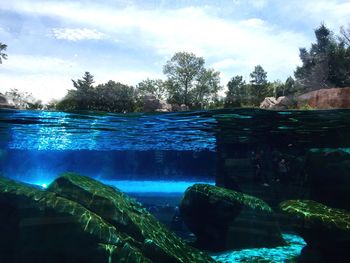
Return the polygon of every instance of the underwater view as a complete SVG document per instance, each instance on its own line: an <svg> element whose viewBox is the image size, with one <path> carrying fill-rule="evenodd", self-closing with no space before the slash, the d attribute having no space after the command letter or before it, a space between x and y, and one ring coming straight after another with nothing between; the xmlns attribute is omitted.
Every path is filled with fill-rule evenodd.
<svg viewBox="0 0 350 263"><path fill-rule="evenodd" d="M288 111L270 111L255 109L225 109L221 110L170 113L143 113L119 114L96 112L73 112L0 110L0 169L1 241L0 252L1 262L298 262L344 262L348 259L350 216L349 182L350 142L350 110Z"/></svg>

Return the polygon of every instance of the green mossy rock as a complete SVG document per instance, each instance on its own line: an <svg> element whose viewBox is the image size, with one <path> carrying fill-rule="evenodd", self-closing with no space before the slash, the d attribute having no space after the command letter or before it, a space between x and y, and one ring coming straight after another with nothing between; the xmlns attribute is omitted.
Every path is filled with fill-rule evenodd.
<svg viewBox="0 0 350 263"><path fill-rule="evenodd" d="M84 262L91 263L104 262L109 263L118 262L152 262L144 256L136 246L140 246L140 244L124 233L119 231L113 226L105 221L101 217L87 209L80 204L39 188L0 177L0 262ZM109 250L99 244L106 244L113 249Z"/></svg>
<svg viewBox="0 0 350 263"><path fill-rule="evenodd" d="M311 200L289 200L281 202L280 209L294 219L297 226L296 231L303 237L307 244L304 248L300 257L299 262L350 262L350 256L349 252L350 244L350 212L340 209L332 208L318 202Z"/></svg>
<svg viewBox="0 0 350 263"><path fill-rule="evenodd" d="M187 245L184 241L168 230L144 208L140 204L117 189L103 184L91 178L71 173L66 173L55 180L48 188L48 190L68 199L78 202L101 217L121 231L125 233L143 245L140 248L144 254L154 262L164 263L165 262L215 262L211 257Z"/></svg>
<svg viewBox="0 0 350 263"><path fill-rule="evenodd" d="M298 218L303 220L303 227L308 228L321 228L321 227L325 229L349 232L350 234L350 212L340 209L332 208L312 200L289 200L281 203L280 207L282 211L290 215Z"/></svg>
<svg viewBox="0 0 350 263"><path fill-rule="evenodd" d="M260 199L243 193L215 186L204 184L195 184L187 189L182 200L180 207L180 211L188 228L197 236L197 246L203 248L214 251L219 251L221 250L254 247L272 247L286 245L281 233L273 211L270 206Z"/></svg>

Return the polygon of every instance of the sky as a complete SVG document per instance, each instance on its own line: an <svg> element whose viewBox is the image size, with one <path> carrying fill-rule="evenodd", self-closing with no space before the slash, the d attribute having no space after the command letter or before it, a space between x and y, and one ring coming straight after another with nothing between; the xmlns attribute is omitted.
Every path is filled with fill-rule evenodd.
<svg viewBox="0 0 350 263"><path fill-rule="evenodd" d="M249 82L249 73L259 64L267 71L269 80L284 80L292 74L299 63L299 47L309 47L314 40L314 29L323 23L337 34L341 25L347 26L350 22L350 1L332 0L218 0L214 1L204 0L157 0L142 1L122 0L75 0L0 0L0 42L7 44L8 60L4 60L0 67L0 93L14 88L31 93L37 98L47 102L53 98L60 100L72 86L72 79L79 79L87 70L94 75L97 84L112 80L131 85L135 85L146 78L166 78L162 72L164 64L177 52L182 51L191 52L205 59L205 66L220 71L222 86L226 86L227 82L235 75L241 75Z"/></svg>

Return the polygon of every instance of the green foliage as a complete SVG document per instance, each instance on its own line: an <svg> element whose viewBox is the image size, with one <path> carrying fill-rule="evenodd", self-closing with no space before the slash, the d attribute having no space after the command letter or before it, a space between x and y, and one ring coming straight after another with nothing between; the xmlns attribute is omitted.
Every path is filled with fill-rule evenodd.
<svg viewBox="0 0 350 263"><path fill-rule="evenodd" d="M134 88L120 83L109 80L106 84L98 85L95 89L96 96L94 102L94 110L116 112L130 112L134 111L135 102L134 101L134 95L135 93Z"/></svg>
<svg viewBox="0 0 350 263"><path fill-rule="evenodd" d="M251 77L250 83L253 85L266 85L267 83L267 73L263 68L261 65L256 65L258 66L255 66L254 70L251 74L250 72L250 79Z"/></svg>
<svg viewBox="0 0 350 263"><path fill-rule="evenodd" d="M341 29L341 37L335 38L330 30L323 24L315 30L316 43L312 44L310 49L302 48L300 50L300 58L302 62L302 66L298 67L295 72L295 76L304 92L322 88L326 88L335 86L338 87L350 86L350 48L348 44L349 43L347 38L349 32L344 29Z"/></svg>
<svg viewBox="0 0 350 263"><path fill-rule="evenodd" d="M206 108L213 102L218 101L218 91L222 88L220 85L220 73L212 69L203 69L203 70L197 79L197 83L190 93L192 100L192 105L195 108L199 108L201 109Z"/></svg>
<svg viewBox="0 0 350 263"><path fill-rule="evenodd" d="M248 92L247 103L255 106L259 106L262 101L263 101L265 97L269 97L273 96L273 87L267 80L267 72L259 65L257 65L254 69L254 70L250 75L251 80L250 81L251 84L247 86L248 90Z"/></svg>
<svg viewBox="0 0 350 263"><path fill-rule="evenodd" d="M166 88L164 82L160 79L148 79L144 80L137 84L136 89L137 96L140 98L144 97L146 95L153 95L158 99L165 99L167 94L166 93Z"/></svg>
<svg viewBox="0 0 350 263"><path fill-rule="evenodd" d="M5 93L5 97L6 97L10 104L14 105L16 109L25 109L29 110L42 109L43 105L41 101L34 98L32 94L27 92L22 92L17 89L11 89L11 90Z"/></svg>
<svg viewBox="0 0 350 263"><path fill-rule="evenodd" d="M182 52L178 52L164 65L163 72L169 79L165 82L165 86L168 92L168 101L171 103L182 104L194 108L206 108L208 104L217 98L217 92L221 89L219 76L219 72L217 72L212 69L206 69L204 66L205 62L203 58L195 56L193 53Z"/></svg>
<svg viewBox="0 0 350 263"><path fill-rule="evenodd" d="M248 96L247 92L248 92L247 86L242 76L235 76L228 82L227 86L228 90L226 93L225 103L225 107L241 107L245 100Z"/></svg>
<svg viewBox="0 0 350 263"><path fill-rule="evenodd" d="M350 45L350 23L347 28L346 28L342 26L340 30L340 38L339 36L340 41L346 45L348 48Z"/></svg>
<svg viewBox="0 0 350 263"><path fill-rule="evenodd" d="M2 43L1 41L0 43L0 64L2 64L2 61L3 59L7 59L7 54L3 52L6 51L7 47L7 45Z"/></svg>
<svg viewBox="0 0 350 263"><path fill-rule="evenodd" d="M228 91L226 92L225 107L258 107L265 97L269 97L274 95L276 88L274 84L267 81L267 73L262 66L258 65L254 69L254 71L250 75L251 79L250 84L246 84L242 76L235 76L227 83Z"/></svg>
<svg viewBox="0 0 350 263"><path fill-rule="evenodd" d="M80 79L72 81L75 88L74 90L69 90L67 95L59 102L55 105L57 110L94 110L98 111L121 112L130 112L134 111L135 101L134 102L135 94L134 88L120 83L118 82L110 81L104 84L101 84L95 87L92 84L94 83L93 76L89 72L85 72L84 76Z"/></svg>

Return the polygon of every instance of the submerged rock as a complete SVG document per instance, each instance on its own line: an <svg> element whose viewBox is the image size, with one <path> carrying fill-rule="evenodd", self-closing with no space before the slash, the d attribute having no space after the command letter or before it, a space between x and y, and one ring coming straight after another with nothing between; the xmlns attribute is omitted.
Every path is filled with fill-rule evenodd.
<svg viewBox="0 0 350 263"><path fill-rule="evenodd" d="M279 227L272 210L265 202L260 199L238 192L215 186L203 184L195 184L187 189L180 206L180 210L183 218L188 227L197 237L197 246L209 250L216 251L230 249L254 247L274 247L286 244L281 235Z"/></svg>
<svg viewBox="0 0 350 263"><path fill-rule="evenodd" d="M281 203L280 206L281 210L293 218L298 224L298 232L303 237L307 244L304 248L300 257L300 262L350 262L350 256L349 252L350 244L350 212L340 209L332 208L312 200L289 200Z"/></svg>
<svg viewBox="0 0 350 263"><path fill-rule="evenodd" d="M71 173L67 173L59 177L48 187L48 190L54 192L63 197L78 202L90 210L99 215L105 220L134 239L142 244L141 251L154 262L215 262L209 256L195 249L188 246L184 241L168 230L145 209L140 204L117 189L103 184L91 178Z"/></svg>
<svg viewBox="0 0 350 263"><path fill-rule="evenodd" d="M75 202L59 196L52 192L45 191L39 188L0 177L0 258L0 262L85 262L89 263L106 262L152 262L136 247L141 245L130 237L102 219L101 217Z"/></svg>

